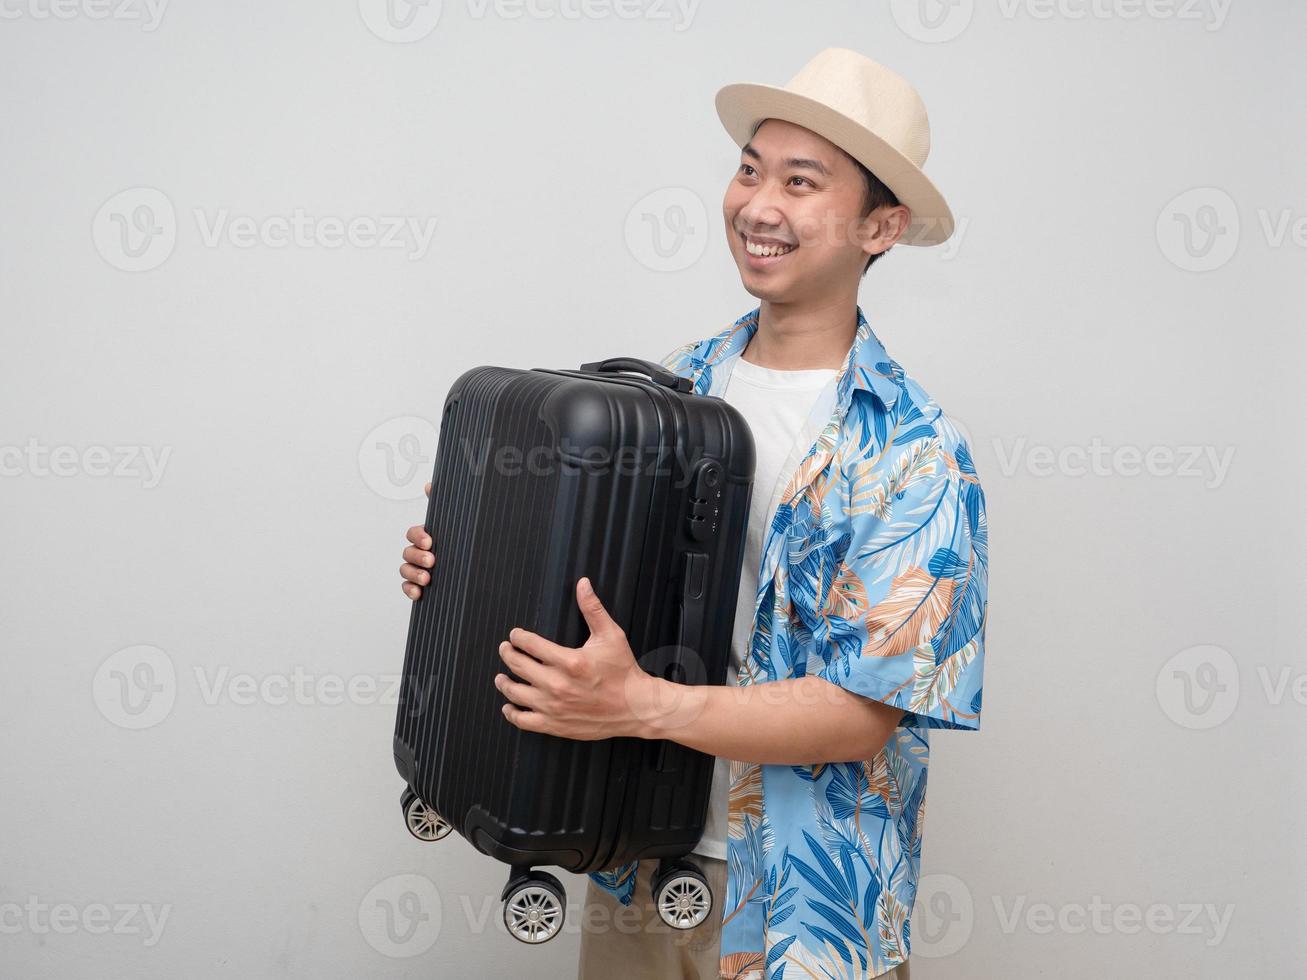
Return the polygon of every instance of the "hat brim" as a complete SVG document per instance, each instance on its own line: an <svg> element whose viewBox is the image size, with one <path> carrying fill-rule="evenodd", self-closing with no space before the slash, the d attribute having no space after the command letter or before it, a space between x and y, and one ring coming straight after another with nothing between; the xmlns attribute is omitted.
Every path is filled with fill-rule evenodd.
<svg viewBox="0 0 1307 980"><path fill-rule="evenodd" d="M761 119L778 118L805 127L840 147L873 172L911 212L913 219L898 244L925 246L940 244L950 237L954 229L954 217L942 194L918 167L895 148L854 120L820 102L779 87L763 84L742 83L724 86L716 95L715 102L719 118L734 141L742 147L750 140L754 125Z"/></svg>

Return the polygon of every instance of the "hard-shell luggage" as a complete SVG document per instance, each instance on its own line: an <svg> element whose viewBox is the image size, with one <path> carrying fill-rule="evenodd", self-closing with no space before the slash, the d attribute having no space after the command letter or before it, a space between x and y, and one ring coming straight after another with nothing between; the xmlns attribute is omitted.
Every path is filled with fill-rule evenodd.
<svg viewBox="0 0 1307 980"><path fill-rule="evenodd" d="M606 869L636 858L661 858L655 889L662 917L674 927L693 928L711 912L712 898L701 872L684 859L704 832L714 758L673 742L622 738L582 741L519 730L504 717L493 676L507 671L497 647L517 625L571 648L583 645L589 633L575 599L576 581L588 575L607 611L622 627L644 669L686 684L725 683L754 467L754 441L744 418L722 399L692 393L690 381L646 360L615 358L583 365L578 371L477 366L456 379L444 404L426 523L436 558L430 581L412 607L394 741L394 760L407 785L401 803L413 836L433 841L455 830L480 851L512 866L503 896L505 924L523 942L545 942L563 926L563 889L555 877L533 868L552 864L577 873Z"/></svg>

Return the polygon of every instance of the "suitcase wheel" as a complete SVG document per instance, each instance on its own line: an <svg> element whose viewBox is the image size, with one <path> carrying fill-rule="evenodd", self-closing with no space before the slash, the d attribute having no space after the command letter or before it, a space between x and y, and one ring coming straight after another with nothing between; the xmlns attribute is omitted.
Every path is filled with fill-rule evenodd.
<svg viewBox="0 0 1307 980"><path fill-rule="evenodd" d="M523 943L538 944L552 939L562 928L565 912L563 887L557 878L545 872L532 871L510 882L503 906L503 920L510 934Z"/></svg>
<svg viewBox="0 0 1307 980"><path fill-rule="evenodd" d="M450 833L452 826L410 789L406 789L401 798L401 803L407 828L414 837L425 842L437 841Z"/></svg>
<svg viewBox="0 0 1307 980"><path fill-rule="evenodd" d="M670 927L682 930L692 929L705 921L712 910L713 902L712 894L705 877L695 865L683 860L659 868L654 880L652 888L654 902L660 917Z"/></svg>

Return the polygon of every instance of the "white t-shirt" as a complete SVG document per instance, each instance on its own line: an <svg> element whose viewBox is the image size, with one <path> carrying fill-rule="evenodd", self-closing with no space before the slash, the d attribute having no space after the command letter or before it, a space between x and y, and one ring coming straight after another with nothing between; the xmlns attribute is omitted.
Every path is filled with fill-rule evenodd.
<svg viewBox="0 0 1307 980"><path fill-rule="evenodd" d="M755 443L755 472L732 638L727 683L734 686L748 649L764 539L774 515L770 505L775 483L796 439L823 388L839 372L835 369L775 370L747 362L738 357L722 397L742 414L750 427ZM716 761L705 831L693 853L725 860L731 763L719 757ZM801 455L810 447L800 447Z"/></svg>

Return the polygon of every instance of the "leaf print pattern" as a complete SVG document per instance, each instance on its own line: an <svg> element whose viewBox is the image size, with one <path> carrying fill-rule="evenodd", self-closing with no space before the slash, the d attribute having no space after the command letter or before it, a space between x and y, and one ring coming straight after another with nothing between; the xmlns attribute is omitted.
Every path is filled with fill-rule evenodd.
<svg viewBox="0 0 1307 980"><path fill-rule="evenodd" d="M889 657L915 650L926 642L951 611L953 580L932 576L927 569L910 568L894 579L889 595L869 611L867 618L868 647L862 652L866 655Z"/></svg>
<svg viewBox="0 0 1307 980"><path fill-rule="evenodd" d="M837 573L826 596L824 608L827 615L845 620L854 620L868 613L869 606L866 588L859 577L848 564L841 562Z"/></svg>
<svg viewBox="0 0 1307 980"><path fill-rule="evenodd" d="M743 762L732 760L730 764L731 784L729 794L729 809L728 832L730 837L740 839L744 837L746 832L746 821L760 823L762 815L762 794L761 771L758 766Z"/></svg>
<svg viewBox="0 0 1307 980"><path fill-rule="evenodd" d="M919 877L931 729L977 730L980 722L988 577L988 532L984 496L970 449L957 428L914 380L889 357L858 308L854 341L835 381L836 398L812 445L787 482L765 537L749 650L739 677L741 687L811 675L905 711L899 726L872 760L789 766L731 762L727 893L722 899L720 976L750 980L863 980L886 972L910 956L910 917ZM675 348L662 365L693 381L697 394L721 397L737 358L758 329L756 308L713 337ZM628 902L636 862L589 876Z"/></svg>
<svg viewBox="0 0 1307 980"><path fill-rule="evenodd" d="M941 456L939 439L931 438L914 443L896 462L888 473L882 474L876 464L878 460L862 460L856 468L857 483L847 512L849 516L868 513L883 521L890 518L893 505L914 483L929 479L935 472Z"/></svg>

